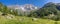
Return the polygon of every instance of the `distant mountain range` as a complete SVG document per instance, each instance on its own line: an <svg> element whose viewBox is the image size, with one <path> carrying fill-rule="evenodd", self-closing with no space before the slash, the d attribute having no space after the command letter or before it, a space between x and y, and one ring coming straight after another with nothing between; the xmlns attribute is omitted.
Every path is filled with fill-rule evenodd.
<svg viewBox="0 0 60 24"><path fill-rule="evenodd" d="M13 5L7 6L8 8L13 10L13 9L18 11L19 16L20 14L25 15L30 14L31 11L39 10L37 9L39 8L31 4L26 4L24 5Z"/></svg>
<svg viewBox="0 0 60 24"><path fill-rule="evenodd" d="M26 4L24 5L12 5L8 6L8 8L15 9L19 9L23 11L28 11L37 9L39 8L31 4Z"/></svg>

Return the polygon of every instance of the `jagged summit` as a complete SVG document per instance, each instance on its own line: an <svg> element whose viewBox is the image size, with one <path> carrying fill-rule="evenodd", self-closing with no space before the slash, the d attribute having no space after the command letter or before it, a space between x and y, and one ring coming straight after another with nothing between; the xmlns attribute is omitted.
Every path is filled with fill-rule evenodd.
<svg viewBox="0 0 60 24"><path fill-rule="evenodd" d="M8 6L8 8L15 9L20 9L24 11L30 10L34 10L39 8L31 4L26 4L24 5L12 5Z"/></svg>

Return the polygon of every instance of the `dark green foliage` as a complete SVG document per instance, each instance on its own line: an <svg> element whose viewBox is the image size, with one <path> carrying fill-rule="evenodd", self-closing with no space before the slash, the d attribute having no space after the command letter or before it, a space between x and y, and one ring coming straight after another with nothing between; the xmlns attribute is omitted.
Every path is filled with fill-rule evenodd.
<svg viewBox="0 0 60 24"><path fill-rule="evenodd" d="M60 17L59 19L59 16L54 16L50 19L57 21L59 21Z"/></svg>
<svg viewBox="0 0 60 24"><path fill-rule="evenodd" d="M17 12L17 10L12 9L14 10L11 9L8 9L6 5L3 5L0 1L0 10L3 14L1 15L7 15L7 13L13 14L14 15L18 15ZM12 13L11 11L12 10Z"/></svg>
<svg viewBox="0 0 60 24"><path fill-rule="evenodd" d="M13 10L13 14L16 16L18 16L18 11L17 10Z"/></svg>
<svg viewBox="0 0 60 24"><path fill-rule="evenodd" d="M50 3L45 4L43 7L36 11L32 12L31 12L30 16L33 15L33 17L35 12L37 16L37 17L41 17L48 16L50 14L52 14L57 15L57 11L58 11L55 4L50 2Z"/></svg>
<svg viewBox="0 0 60 24"><path fill-rule="evenodd" d="M2 10L3 14L6 14L6 16L8 11L6 10L8 9L7 6L4 6Z"/></svg>
<svg viewBox="0 0 60 24"><path fill-rule="evenodd" d="M7 8L8 10L7 6L3 5L0 1L0 10L3 14L1 15L7 15Z"/></svg>

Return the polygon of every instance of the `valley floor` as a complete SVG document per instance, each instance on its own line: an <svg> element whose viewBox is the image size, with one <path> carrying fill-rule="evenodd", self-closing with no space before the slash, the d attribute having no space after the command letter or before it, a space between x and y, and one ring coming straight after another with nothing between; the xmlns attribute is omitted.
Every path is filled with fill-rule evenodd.
<svg viewBox="0 0 60 24"><path fill-rule="evenodd" d="M56 21L45 19L38 18L26 17L16 16L10 17L12 16L0 16L0 24L54 24L55 22ZM60 24L60 21L57 21L58 24Z"/></svg>

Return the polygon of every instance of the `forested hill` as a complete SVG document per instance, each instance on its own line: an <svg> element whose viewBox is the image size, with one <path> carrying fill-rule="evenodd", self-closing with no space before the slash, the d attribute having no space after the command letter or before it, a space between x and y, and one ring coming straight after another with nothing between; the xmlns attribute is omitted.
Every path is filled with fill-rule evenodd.
<svg viewBox="0 0 60 24"><path fill-rule="evenodd" d="M50 2L46 4L41 8L36 11L31 13L29 16L29 17L33 16L31 17L47 17L45 18L57 16L60 14L60 3L54 3Z"/></svg>

